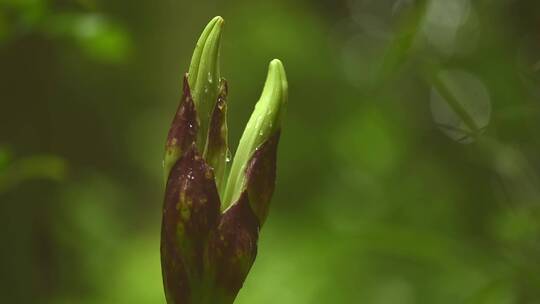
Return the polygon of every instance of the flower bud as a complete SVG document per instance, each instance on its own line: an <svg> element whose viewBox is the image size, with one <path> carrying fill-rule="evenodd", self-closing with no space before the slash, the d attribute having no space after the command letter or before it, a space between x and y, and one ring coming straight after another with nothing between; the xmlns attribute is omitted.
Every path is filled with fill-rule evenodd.
<svg viewBox="0 0 540 304"><path fill-rule="evenodd" d="M249 173L260 173L253 170L256 167L250 163L253 157L263 157L262 153L257 153L257 149L263 149L265 154L270 153L277 148L277 143L281 124L281 119L288 96L288 85L285 72L283 65L280 60L275 59L270 64L267 79L261 97L257 103L242 136L235 156L232 165L226 189L224 194L223 201L222 210L228 208L231 204L237 200L248 185L248 177ZM270 197L267 195L258 194L255 190L250 192L250 203L255 211L261 223L263 223L266 217L266 212ZM274 174L272 168L267 168L268 174ZM271 158L276 156L264 155L264 158ZM274 178L267 177L268 180L272 179L272 184ZM276 145L276 147L267 147Z"/></svg>
<svg viewBox="0 0 540 304"><path fill-rule="evenodd" d="M161 246L162 272L167 304L232 304L241 288L256 257L259 230L267 215L270 199L274 189L277 149L283 105L287 98L287 83L284 68L279 60L272 60L264 89L244 132L226 185L226 167L228 155L227 124L227 82L219 77L218 58L219 39L223 19L216 16L202 33L194 53L189 73L184 76L183 96L168 134L164 164L166 185L162 219ZM219 189L226 191L222 198ZM209 78L200 77L207 74Z"/></svg>
<svg viewBox="0 0 540 304"><path fill-rule="evenodd" d="M183 152L182 149L183 141L181 129L185 127L190 129L197 134L196 143L200 152L204 150L206 143L210 116L223 85L221 82L219 66L219 51L221 38L222 26L224 22L223 18L218 16L211 20L202 33L198 41L193 55L188 73L184 80L183 93L183 99L181 102L167 141L163 165L164 169L164 176L166 180L174 163L179 159ZM190 126L183 125L179 116L182 105L188 97L192 100L195 122ZM200 128L200 132L195 131Z"/></svg>
<svg viewBox="0 0 540 304"><path fill-rule="evenodd" d="M197 146L201 152L205 146L210 118L221 88L220 63L220 47L222 28L224 22L223 18L218 16L212 19L206 27L198 40L191 62L188 74L189 85L192 91L192 95L198 115L199 122L201 130L197 139Z"/></svg>

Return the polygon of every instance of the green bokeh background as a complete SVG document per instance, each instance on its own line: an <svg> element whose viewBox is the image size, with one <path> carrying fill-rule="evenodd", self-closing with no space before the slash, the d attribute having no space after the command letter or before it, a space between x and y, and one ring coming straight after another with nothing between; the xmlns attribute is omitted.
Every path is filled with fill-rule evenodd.
<svg viewBox="0 0 540 304"><path fill-rule="evenodd" d="M540 304L540 13L540 2L533 0L342 0L256 1L0 0L0 303L117 303L164 303L159 256L160 218L163 192L161 164L166 133L181 94L181 81L200 31L211 17L221 14L226 20L222 49L222 73L230 83L229 108L230 140L235 146L262 88L269 60L280 57L288 73L290 94L279 151L278 180L270 215L261 235L258 258L236 302L240 304L362 303L377 304L437 303ZM466 118L447 105L457 104L465 109Z"/></svg>

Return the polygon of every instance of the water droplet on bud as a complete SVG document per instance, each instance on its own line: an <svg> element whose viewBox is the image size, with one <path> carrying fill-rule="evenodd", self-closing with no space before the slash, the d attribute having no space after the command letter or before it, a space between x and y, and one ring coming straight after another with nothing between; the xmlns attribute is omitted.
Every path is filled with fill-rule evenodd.
<svg viewBox="0 0 540 304"><path fill-rule="evenodd" d="M226 160L226 164L227 163L231 162L232 156L230 150L227 149L226 158L225 162Z"/></svg>
<svg viewBox="0 0 540 304"><path fill-rule="evenodd" d="M218 105L218 108L220 111L223 110L223 109L225 105L225 103L223 102L218 102L217 107Z"/></svg>

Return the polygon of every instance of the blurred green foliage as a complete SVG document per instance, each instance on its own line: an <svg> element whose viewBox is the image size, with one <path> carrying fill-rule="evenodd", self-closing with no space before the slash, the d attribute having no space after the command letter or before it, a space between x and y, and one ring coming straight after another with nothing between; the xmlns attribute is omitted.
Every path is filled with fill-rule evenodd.
<svg viewBox="0 0 540 304"><path fill-rule="evenodd" d="M166 133L180 97L182 77L200 30L212 16L222 15L226 20L221 69L230 83L229 110L231 145L235 147L262 86L268 61L276 57L283 60L289 76L290 96L280 147L277 185L270 216L261 237L258 257L237 303L369 303L376 304L439 303L540 304L540 85L540 2L531 0L426 0L212 1L0 0L0 215L2 246L0 256L0 303L164 303L159 258L159 236L162 193L161 161ZM483 129L470 128L472 120Z"/></svg>

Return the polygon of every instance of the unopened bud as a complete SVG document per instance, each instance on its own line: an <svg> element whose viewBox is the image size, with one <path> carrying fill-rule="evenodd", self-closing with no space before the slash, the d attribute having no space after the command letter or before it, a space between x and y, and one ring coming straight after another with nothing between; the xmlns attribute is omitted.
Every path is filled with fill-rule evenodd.
<svg viewBox="0 0 540 304"><path fill-rule="evenodd" d="M265 87L244 132L228 179L226 175L229 150L227 136L227 82L219 77L219 42L223 18L215 17L203 32L195 50L189 72L184 77L183 96L168 135L164 163L166 185L162 221L161 256L163 278L167 304L232 304L241 288L255 260L260 227L266 218L276 176L276 157L284 105L287 99L287 81L282 63L278 59L271 62Z"/></svg>
<svg viewBox="0 0 540 304"><path fill-rule="evenodd" d="M222 209L226 209L237 200L248 185L248 174L247 170L250 169L250 162L254 156L261 157L262 155L257 155L257 149L261 149L265 143L271 142L265 145L277 145L281 123L281 119L288 96L288 85L285 71L283 65L279 60L275 59L270 64L267 79L260 99L257 103L242 136L235 156L232 165L227 185L224 196L222 200ZM255 211L260 210L266 210L268 202L269 199L260 199L256 193L250 193L250 203ZM261 223L265 221L266 213L261 211L257 215ZM276 148L263 147L266 149L275 149Z"/></svg>

